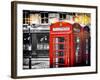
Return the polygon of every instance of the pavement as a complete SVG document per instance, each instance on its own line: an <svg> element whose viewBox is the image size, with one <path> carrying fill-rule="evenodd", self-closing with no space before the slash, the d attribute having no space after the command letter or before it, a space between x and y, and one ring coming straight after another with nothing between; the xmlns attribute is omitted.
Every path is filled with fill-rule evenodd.
<svg viewBox="0 0 100 80"><path fill-rule="evenodd" d="M31 65L32 69L40 69L49 68L49 58L32 58L31 61ZM23 63L24 61L23 65L23 69L29 69L29 59L28 58L24 58L24 59Z"/></svg>

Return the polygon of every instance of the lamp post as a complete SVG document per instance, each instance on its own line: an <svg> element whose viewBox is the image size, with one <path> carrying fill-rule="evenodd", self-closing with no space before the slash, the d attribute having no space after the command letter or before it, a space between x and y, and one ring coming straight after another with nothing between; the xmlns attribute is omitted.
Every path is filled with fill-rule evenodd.
<svg viewBox="0 0 100 80"><path fill-rule="evenodd" d="M31 45L31 37L30 26L28 27L29 29L29 38L28 36L29 44L29 49L28 47L29 53L29 69L33 68L32 67L32 58Z"/></svg>

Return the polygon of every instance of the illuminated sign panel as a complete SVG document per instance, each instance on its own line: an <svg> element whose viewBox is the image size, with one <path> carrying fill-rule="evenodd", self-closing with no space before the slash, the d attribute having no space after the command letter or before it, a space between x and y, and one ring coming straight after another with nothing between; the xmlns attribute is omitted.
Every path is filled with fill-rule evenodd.
<svg viewBox="0 0 100 80"><path fill-rule="evenodd" d="M68 27L61 27L57 28L53 28L53 31L69 31L71 29Z"/></svg>

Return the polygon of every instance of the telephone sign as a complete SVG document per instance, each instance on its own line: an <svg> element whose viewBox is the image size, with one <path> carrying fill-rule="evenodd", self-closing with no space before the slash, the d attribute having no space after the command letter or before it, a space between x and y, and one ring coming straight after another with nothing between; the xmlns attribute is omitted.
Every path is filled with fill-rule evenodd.
<svg viewBox="0 0 100 80"><path fill-rule="evenodd" d="M53 31L69 31L71 29L68 27L63 27L59 28L53 28Z"/></svg>

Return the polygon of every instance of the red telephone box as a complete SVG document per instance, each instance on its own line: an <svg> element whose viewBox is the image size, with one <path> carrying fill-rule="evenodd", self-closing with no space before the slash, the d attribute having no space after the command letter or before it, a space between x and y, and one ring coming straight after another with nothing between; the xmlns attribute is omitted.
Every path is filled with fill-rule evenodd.
<svg viewBox="0 0 100 80"><path fill-rule="evenodd" d="M83 64L83 31L81 25L79 23L75 23L71 26L73 26L73 33L74 41L74 45L75 53L74 51L75 57L75 66L82 66Z"/></svg>
<svg viewBox="0 0 100 80"><path fill-rule="evenodd" d="M73 38L72 29L72 25L70 23L64 22L58 22L56 23L51 25L50 28L50 41L49 39L50 43L50 48L49 52L50 60L50 67L64 67L73 66L74 64L75 59L74 61L75 56L73 46Z"/></svg>
<svg viewBox="0 0 100 80"><path fill-rule="evenodd" d="M83 58L84 64L85 65L90 65L90 46L91 48L90 44L91 42L90 38L91 40L90 35L90 30L89 26L85 26L83 29L83 41L84 45L83 43L84 49L83 48L84 57L83 55L84 60Z"/></svg>

